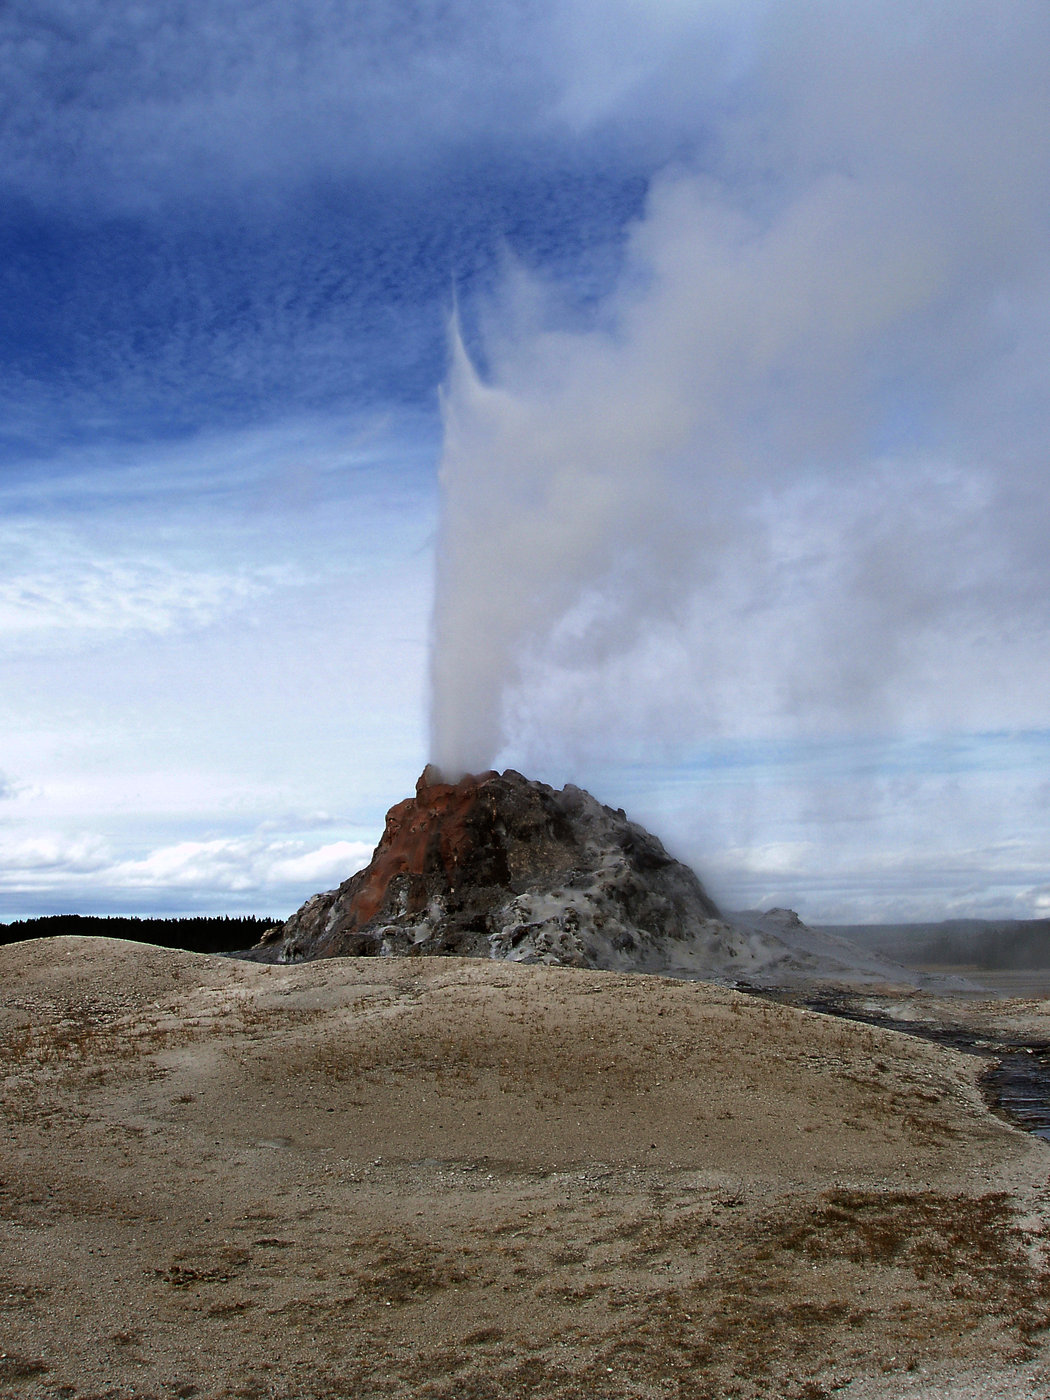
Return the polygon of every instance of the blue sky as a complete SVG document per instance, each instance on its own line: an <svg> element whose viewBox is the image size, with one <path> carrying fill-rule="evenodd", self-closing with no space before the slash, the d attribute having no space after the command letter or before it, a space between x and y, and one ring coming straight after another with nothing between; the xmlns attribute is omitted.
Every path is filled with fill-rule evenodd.
<svg viewBox="0 0 1050 1400"><path fill-rule="evenodd" d="M1047 312L1050 307L1045 17L1027 4L504 3L190 5L149 0L130 8L71 1L9 5L0 20L0 731L0 919L49 912L285 912L360 864L432 750L451 765L512 764L552 782L577 781L650 823L731 905L789 903L815 920L1044 913L1048 908Z"/></svg>

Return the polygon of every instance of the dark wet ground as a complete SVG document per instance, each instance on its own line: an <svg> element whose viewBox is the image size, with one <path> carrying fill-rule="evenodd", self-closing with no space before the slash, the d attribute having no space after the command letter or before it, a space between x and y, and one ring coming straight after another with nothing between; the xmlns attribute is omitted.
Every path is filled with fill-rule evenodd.
<svg viewBox="0 0 1050 1400"><path fill-rule="evenodd" d="M982 1086L990 1102L1014 1122L1050 1142L1050 1049L1044 1044L1037 1049L1026 1047L1023 1051L1004 1054L1000 1059L1000 1063L985 1075Z"/></svg>

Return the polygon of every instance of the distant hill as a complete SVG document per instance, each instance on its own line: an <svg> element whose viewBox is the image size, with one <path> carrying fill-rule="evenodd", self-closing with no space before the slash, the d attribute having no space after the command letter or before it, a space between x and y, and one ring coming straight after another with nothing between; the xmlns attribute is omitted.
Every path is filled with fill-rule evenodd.
<svg viewBox="0 0 1050 1400"><path fill-rule="evenodd" d="M966 965L986 970L1050 968L1050 919L1024 920L957 919L937 922L889 925L850 925L820 926L824 931L906 964Z"/></svg>
<svg viewBox="0 0 1050 1400"><path fill-rule="evenodd" d="M255 916L199 916L164 918L62 914L0 924L0 945L36 938L72 935L103 937L131 940L194 952L215 953L243 950L257 943L266 930L284 921L280 919Z"/></svg>

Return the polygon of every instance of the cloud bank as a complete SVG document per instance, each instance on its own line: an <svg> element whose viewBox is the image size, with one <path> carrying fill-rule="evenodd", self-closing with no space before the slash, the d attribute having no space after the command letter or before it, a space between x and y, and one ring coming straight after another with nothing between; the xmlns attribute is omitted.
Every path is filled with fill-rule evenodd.
<svg viewBox="0 0 1050 1400"><path fill-rule="evenodd" d="M456 334L444 405L443 499L432 666L432 759L448 771L479 770L504 757L539 766L682 752L709 736L1045 726L1050 679L1050 558L1045 551L1050 289L1050 165L1046 160L1050 13L1030 5L790 3L751 13L735 79L739 100L707 115L703 152L654 179L643 218L631 229L620 283L583 326L554 288L512 268L488 315L480 371Z"/></svg>
<svg viewBox="0 0 1050 1400"><path fill-rule="evenodd" d="M69 837L52 831L29 839L9 839L0 834L0 901L22 909L48 908L63 897L83 909L122 907L129 910L165 908L176 912L230 908L231 902L252 912L273 914L296 906L306 891L335 886L369 863L374 843L344 839L317 846L304 839L275 838L264 833L160 844L131 859L100 836Z"/></svg>
<svg viewBox="0 0 1050 1400"><path fill-rule="evenodd" d="M749 7L715 3L652 6L639 0L506 0L482 8L468 0L425 0L393 10L306 0L290 6L278 0L218 0L193 14L175 0L150 0L131 8L114 7L103 0L12 0L0 29L0 78L11 100L0 128L0 165L9 188L29 198L134 211L196 195L223 197L228 188L305 186L317 178L398 174L403 180L472 149L505 154L521 144L599 139L637 148L672 143L696 131L697 113L732 76Z"/></svg>

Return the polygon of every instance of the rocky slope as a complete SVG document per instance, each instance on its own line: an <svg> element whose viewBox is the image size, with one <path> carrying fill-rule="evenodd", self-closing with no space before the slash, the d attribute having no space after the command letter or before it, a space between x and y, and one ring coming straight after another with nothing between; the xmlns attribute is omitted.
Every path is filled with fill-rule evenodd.
<svg viewBox="0 0 1050 1400"><path fill-rule="evenodd" d="M429 767L417 782L416 795L392 808L370 865L333 890L312 896L285 925L270 932L253 955L257 960L288 963L342 955L454 955L666 974L734 983L781 983L802 977L835 979L850 970L850 959L820 958L765 920L724 919L692 870L670 856L656 837L574 785L557 790L512 771L471 775L451 784ZM887 980L885 970L865 969L866 979Z"/></svg>

